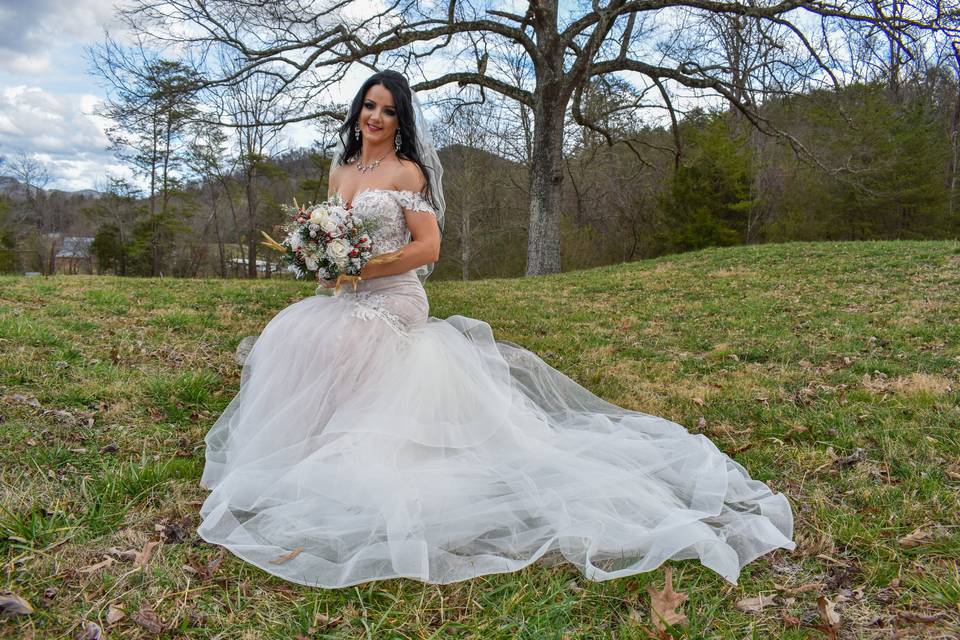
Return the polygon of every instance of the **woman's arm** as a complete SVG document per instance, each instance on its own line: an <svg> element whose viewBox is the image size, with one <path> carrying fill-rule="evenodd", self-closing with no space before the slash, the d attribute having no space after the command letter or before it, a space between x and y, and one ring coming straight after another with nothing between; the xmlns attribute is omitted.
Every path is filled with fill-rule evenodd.
<svg viewBox="0 0 960 640"><path fill-rule="evenodd" d="M407 225L410 230L412 238L410 242L399 249L400 257L392 262L365 264L361 271L361 279L368 279L399 274L438 260L441 240L440 231L435 216L429 212L404 210Z"/></svg>
<svg viewBox="0 0 960 640"><path fill-rule="evenodd" d="M437 261L439 257L441 238L439 227L435 216L427 211L412 210L404 208L403 212L407 226L411 234L411 242L399 249L400 257L390 262L366 264L361 271L361 279L367 279L404 273L423 265ZM401 163L401 168L395 178L395 186L398 190L421 193L427 184L422 172L416 164L408 161Z"/></svg>

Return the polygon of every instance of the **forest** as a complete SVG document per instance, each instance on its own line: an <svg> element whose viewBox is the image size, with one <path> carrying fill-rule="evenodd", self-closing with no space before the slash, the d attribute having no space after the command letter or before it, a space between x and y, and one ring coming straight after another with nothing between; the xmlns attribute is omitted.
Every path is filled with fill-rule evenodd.
<svg viewBox="0 0 960 640"><path fill-rule="evenodd" d="M793 241L957 238L960 226L957 204L957 131L960 106L956 77L936 68L893 89L886 82L860 83L836 92L815 92L764 105L763 115L798 137L824 163L822 167L799 155L786 143L758 131L732 110L691 110L678 127L679 151L670 128L641 127L626 119L612 124L622 140L610 147L598 133L572 125L564 155L566 177L562 202L561 252L564 271L716 246ZM144 193L128 180L108 179L99 193L74 194L44 189L44 166L34 159L8 158L0 170L15 177L0 201L0 271L50 273L52 234L94 237L90 250L94 272L137 276L250 277L249 256L261 259L260 277L275 277L276 256L258 245L260 234L283 222L282 203L319 201L325 197L330 158L322 140L310 147L270 154L268 140L248 140L248 153L229 155L227 137L216 130L159 122L177 133L136 159L155 177L154 193ZM503 107L486 103L459 110L433 127L441 146L447 210L441 258L434 279L472 279L523 275L526 234L527 171L517 137L497 114ZM627 99L622 90L596 86L590 98L599 104Z"/></svg>
<svg viewBox="0 0 960 640"><path fill-rule="evenodd" d="M775 59L782 53L760 19L708 14L706 31L690 37L705 57L723 63L709 67L685 61L676 73L664 67L641 67L650 82L632 82L604 61L567 80L559 96L530 72L549 62L541 49L532 49L532 62L512 57L516 41L480 56L477 72L416 84L427 93L432 132L442 160L447 208L440 260L432 278L465 280L538 274L632 261L713 246L823 240L948 239L960 235L957 188L960 148L960 47L936 33L912 49L894 34L877 35L886 15L863 34L840 22L850 51L830 62L821 57L807 38L807 58ZM325 102L317 112L312 89L293 102L292 80L266 67L231 74L228 62L219 61L220 80L181 59L150 56L133 59L110 40L91 51L92 74L107 84L108 96L97 112L109 122L110 148L136 179L104 175L96 189L73 193L49 189L51 172L37 156L0 148L0 273L90 273L156 277L290 277L260 240L284 221L283 204L324 200L334 141L348 105ZM703 88L708 68L719 74L709 87L722 95L683 95L665 84ZM154 17L141 5L127 13L132 25L146 33ZM314 138L290 141L284 127L306 121ZM544 109L562 106L562 126L557 128ZM638 37L630 21L620 35L625 47ZM237 46L237 40L218 35L217 46ZM189 15L179 19L200 24L206 18ZM499 80L488 73L496 60ZM444 85L462 76L457 89ZM507 33L524 44L522 32Z"/></svg>

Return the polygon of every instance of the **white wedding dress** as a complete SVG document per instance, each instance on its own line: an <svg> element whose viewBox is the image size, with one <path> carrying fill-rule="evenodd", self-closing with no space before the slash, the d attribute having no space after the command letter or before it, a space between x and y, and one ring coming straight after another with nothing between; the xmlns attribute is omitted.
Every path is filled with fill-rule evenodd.
<svg viewBox="0 0 960 640"><path fill-rule="evenodd" d="M335 296L313 295L282 309L263 329L243 366L240 389L208 434L203 485L212 490L201 509L200 535L273 574L297 583L332 588L383 578L406 577L433 583L448 583L487 574L517 570L540 559L569 561L593 580L605 580L654 569L668 559L695 558L733 583L746 563L775 548L793 549L791 509L784 495L774 493L705 438L663 418L623 409L604 401L517 345L495 341L486 322L460 316L428 318L428 300L414 271L362 282L357 293L344 289ZM376 253L398 249L411 239L401 206L418 215L431 215L430 204L413 192L369 188L354 198L354 214L381 224L372 236Z"/></svg>

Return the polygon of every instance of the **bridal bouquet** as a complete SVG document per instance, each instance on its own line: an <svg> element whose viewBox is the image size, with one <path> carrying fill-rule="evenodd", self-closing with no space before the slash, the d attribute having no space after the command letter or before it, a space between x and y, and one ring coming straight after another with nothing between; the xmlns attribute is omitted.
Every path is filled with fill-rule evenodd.
<svg viewBox="0 0 960 640"><path fill-rule="evenodd" d="M282 205L290 220L280 228L286 235L280 243L261 231L266 240L263 244L280 252L282 261L298 280L311 276L318 279L339 281L343 279L353 280L354 286L363 266L370 260L372 251L369 225L352 214L337 194L329 200L317 204L299 205L294 198L293 205Z"/></svg>

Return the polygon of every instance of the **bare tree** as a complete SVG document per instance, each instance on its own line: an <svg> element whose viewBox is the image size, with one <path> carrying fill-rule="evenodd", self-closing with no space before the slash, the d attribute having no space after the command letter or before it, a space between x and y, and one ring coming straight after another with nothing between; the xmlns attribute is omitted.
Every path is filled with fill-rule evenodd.
<svg viewBox="0 0 960 640"><path fill-rule="evenodd" d="M47 165L39 159L20 148L9 163L9 169L14 177L24 188L24 200L21 206L17 207L17 214L13 217L17 223L33 228L36 234L36 253L31 261L38 264L45 274L52 274L55 270L55 258L61 239L55 232L57 227L52 219L49 196L45 189L52 178Z"/></svg>
<svg viewBox="0 0 960 640"><path fill-rule="evenodd" d="M532 113L532 138L529 159L529 223L526 274L550 273L560 270L560 196L564 179L563 152L565 118L576 91L592 78L625 73L641 84L657 86L665 97L667 84L689 91L694 98L712 96L730 102L755 128L787 139L796 152L813 157L798 139L766 120L755 106L744 100L746 64L733 72L718 54L718 44L708 38L704 24L719 15L781 26L790 39L779 46L771 46L762 68L788 86L828 82L838 87L846 61L833 51L831 37L841 25L849 25L848 38L861 39L879 29L902 52L912 52L923 46L922 34L934 31L958 32L957 11L947 12L934 0L899 0L895 11L882 10L879 5L848 0L825 2L818 0L609 0L562 10L558 0L531 0L522 14L474 4L471 0L449 0L446 4L391 3L372 11L347 0L310 1L281 0L259 3L238 3L232 0L135 0L121 11L121 18L149 47L178 49L195 65L209 87L240 82L252 74L266 74L279 79L277 92L305 107L284 122L336 115L335 110L315 108L314 101L342 79L350 65L396 68L424 79L412 85L419 91L451 85L471 85L507 96ZM226 69L210 66L212 49L227 47L241 63ZM517 83L509 76L510 62L520 60L531 81Z"/></svg>
<svg viewBox="0 0 960 640"><path fill-rule="evenodd" d="M960 41L951 43L956 80L957 92L950 125L950 137L951 151L948 170L948 187L949 191L948 208L948 214L952 220L955 215L958 172L960 163Z"/></svg>
<svg viewBox="0 0 960 640"><path fill-rule="evenodd" d="M138 203L141 194L139 189L125 179L107 176L96 186L103 196L84 209L84 213L99 225L98 235L105 230L105 236L110 242L95 240L94 251L98 254L101 272L111 262L116 275L124 276L128 274L128 249L132 236L132 230L147 207ZM105 243L111 246L100 246Z"/></svg>
<svg viewBox="0 0 960 640"><path fill-rule="evenodd" d="M282 84L282 80L276 76L264 74L254 74L242 77L240 81L218 88L215 107L220 122L227 123L235 131L236 167L241 179L246 201L246 215L242 227L246 236L246 257L248 277L257 278L257 253L262 211L258 184L268 166L268 159L276 151L282 126L275 123L284 119L288 114L279 98L278 85Z"/></svg>
<svg viewBox="0 0 960 640"><path fill-rule="evenodd" d="M200 182L201 195L205 198L210 213L201 232L201 238L206 238L209 227L213 226L218 248L218 265L220 278L227 278L224 230L220 217L222 199L227 200L231 210L235 211L229 186L226 182L225 172L227 135L217 125L199 124L194 129L194 139L189 145L185 160L187 165Z"/></svg>
<svg viewBox="0 0 960 640"><path fill-rule="evenodd" d="M479 249L482 229L479 223L479 209L487 205L488 201L482 196L489 177L483 170L478 159L486 143L496 138L487 131L488 127L499 120L491 113L497 107L491 102L448 107L443 119L444 123L435 136L437 143L447 149L448 157L452 156L451 166L446 167L447 175L448 209L455 210L457 223L454 229L447 228L448 232L453 230L459 245L457 260L461 270L461 280L470 280L471 262L475 251Z"/></svg>
<svg viewBox="0 0 960 640"><path fill-rule="evenodd" d="M52 231L46 215L44 204L46 200L46 194L45 190L52 178L47 165L41 160L21 149L15 155L9 163L9 169L14 177L23 186L25 201L27 205L25 213L32 218L22 221L33 226L42 232Z"/></svg>

